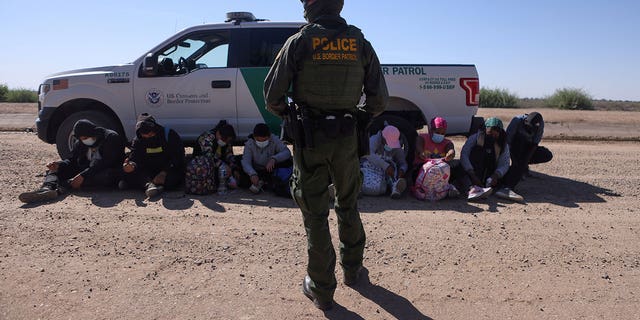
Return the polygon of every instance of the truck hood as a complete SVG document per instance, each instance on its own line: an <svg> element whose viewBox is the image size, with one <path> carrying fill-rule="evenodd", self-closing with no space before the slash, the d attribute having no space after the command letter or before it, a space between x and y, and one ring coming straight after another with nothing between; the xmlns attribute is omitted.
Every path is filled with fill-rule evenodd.
<svg viewBox="0 0 640 320"><path fill-rule="evenodd" d="M93 76L96 75L107 75L116 73L129 73L126 75L122 75L119 77L130 77L133 69L133 63L119 65L99 67L70 70L51 74L46 77L47 80L54 78L71 77Z"/></svg>

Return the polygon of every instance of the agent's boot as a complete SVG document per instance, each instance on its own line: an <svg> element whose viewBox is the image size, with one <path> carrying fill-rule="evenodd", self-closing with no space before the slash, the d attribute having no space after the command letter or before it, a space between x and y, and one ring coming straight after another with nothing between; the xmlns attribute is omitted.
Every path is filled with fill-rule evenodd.
<svg viewBox="0 0 640 320"><path fill-rule="evenodd" d="M311 290L310 285L311 280L309 276L307 275L304 279L302 286L302 288L303 294L313 302L315 307L323 311L331 309L333 306L333 300L327 301L320 300L320 298Z"/></svg>

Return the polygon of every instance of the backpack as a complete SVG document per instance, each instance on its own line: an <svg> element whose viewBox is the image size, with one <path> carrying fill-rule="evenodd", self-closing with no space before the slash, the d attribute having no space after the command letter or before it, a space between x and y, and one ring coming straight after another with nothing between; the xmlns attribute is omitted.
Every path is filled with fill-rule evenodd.
<svg viewBox="0 0 640 320"><path fill-rule="evenodd" d="M413 188L415 197L420 200L427 200L434 201L442 199L447 196L449 189L450 166L441 159L431 159L424 163L421 167L417 177Z"/></svg>
<svg viewBox="0 0 640 320"><path fill-rule="evenodd" d="M286 197L291 197L290 186L289 181L293 171L291 167L284 167L282 168L276 168L273 173L272 178L272 188L274 192L277 196Z"/></svg>
<svg viewBox="0 0 640 320"><path fill-rule="evenodd" d="M361 161L361 167L360 169L363 175L362 192L363 195L374 196L385 194L387 190L387 186L384 169L380 168L368 160Z"/></svg>
<svg viewBox="0 0 640 320"><path fill-rule="evenodd" d="M211 159L205 156L196 156L186 165L185 184L185 192L189 194L204 195L213 193L217 188L215 178L216 169Z"/></svg>

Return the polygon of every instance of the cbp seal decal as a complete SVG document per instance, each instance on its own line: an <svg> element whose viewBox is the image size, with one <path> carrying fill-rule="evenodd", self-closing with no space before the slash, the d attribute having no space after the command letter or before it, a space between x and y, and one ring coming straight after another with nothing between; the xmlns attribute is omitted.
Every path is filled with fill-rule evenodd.
<svg viewBox="0 0 640 320"><path fill-rule="evenodd" d="M154 88L154 89L149 90L146 95L146 101L148 105L153 106L161 106L163 102L163 93L159 90Z"/></svg>

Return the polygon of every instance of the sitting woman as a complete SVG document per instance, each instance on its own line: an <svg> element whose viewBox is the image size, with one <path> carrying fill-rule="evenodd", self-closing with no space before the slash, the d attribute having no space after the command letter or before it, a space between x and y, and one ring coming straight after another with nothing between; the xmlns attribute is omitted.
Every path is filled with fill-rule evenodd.
<svg viewBox="0 0 640 320"><path fill-rule="evenodd" d="M234 177L234 173L238 171L237 167L234 162L233 148L231 144L236 137L234 128L224 120L221 120L214 128L203 133L198 137L196 146L194 147L193 158L187 166L185 182L186 192L194 194L206 194L211 193L217 190L218 194L222 194L226 193L228 189L233 189L237 188L237 183Z"/></svg>
<svg viewBox="0 0 640 320"><path fill-rule="evenodd" d="M412 166L413 168L412 181L416 181L422 170L424 165L431 160L437 159L447 164L449 168L444 168L451 173L446 174L444 178L442 191L447 191L446 195L450 197L455 197L459 196L458 189L448 182L454 180L455 172L459 166L459 162L454 162L455 152L453 141L445 138L447 127L447 121L441 117L436 117L431 120L428 133L418 135L416 140L415 157ZM416 185L413 189L415 196Z"/></svg>

